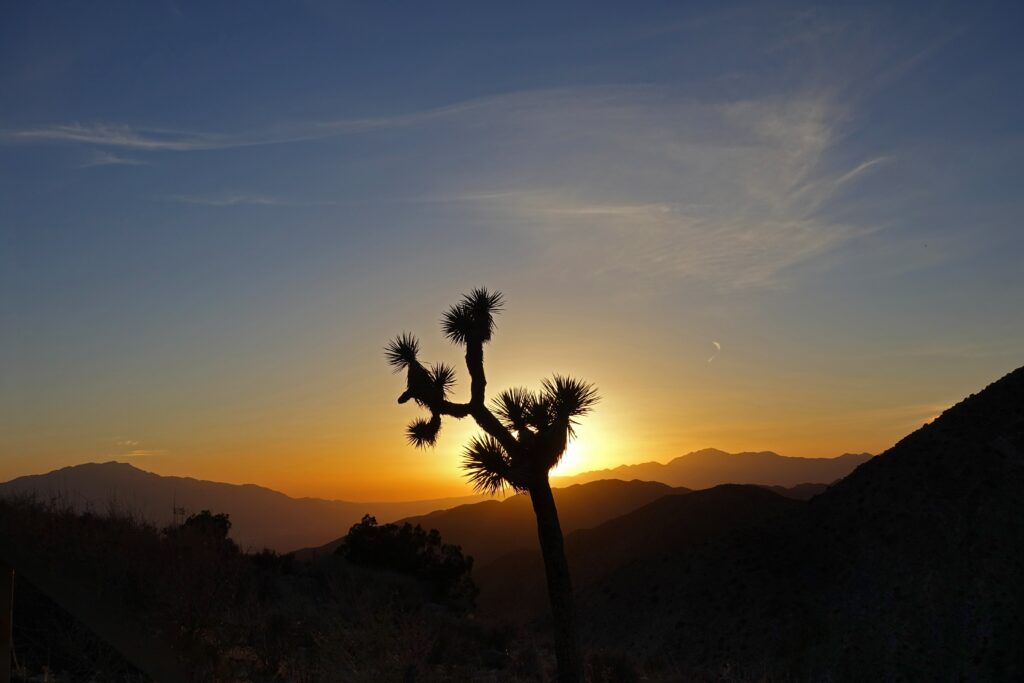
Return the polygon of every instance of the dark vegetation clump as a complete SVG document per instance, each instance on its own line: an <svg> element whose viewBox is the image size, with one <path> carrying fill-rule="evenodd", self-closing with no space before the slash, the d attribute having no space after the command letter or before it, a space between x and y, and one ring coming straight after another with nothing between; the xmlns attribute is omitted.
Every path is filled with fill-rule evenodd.
<svg viewBox="0 0 1024 683"><path fill-rule="evenodd" d="M335 552L355 564L380 569L396 571L426 581L434 590L435 595L446 600L451 604L469 609L473 606L478 590L470 577L474 558L464 556L459 546L443 543L437 530L426 531L419 525L414 526L409 523L378 525L374 517L366 514L360 523L353 526Z"/></svg>
<svg viewBox="0 0 1024 683"><path fill-rule="evenodd" d="M306 562L270 551L243 553L229 537L230 518L205 510L163 530L120 509L102 515L77 513L65 503L24 498L0 500L0 555L16 567L14 620L15 680L100 681L194 680L201 681L421 681L476 680L511 681L543 679L553 658L519 651L523 639L515 631L466 617L476 591L469 574L472 563L457 547L444 544L436 532L367 523L355 526L346 548L357 548L352 559L331 553Z"/></svg>

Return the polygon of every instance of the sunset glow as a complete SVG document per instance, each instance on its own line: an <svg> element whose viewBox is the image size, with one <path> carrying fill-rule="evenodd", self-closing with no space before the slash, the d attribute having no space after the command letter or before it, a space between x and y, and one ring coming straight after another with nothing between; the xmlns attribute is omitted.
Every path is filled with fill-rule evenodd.
<svg viewBox="0 0 1024 683"><path fill-rule="evenodd" d="M116 31L103 13L75 5L56 18L33 3L18 3L0 29L4 113L0 125L0 299L2 375L0 480L89 461L120 460L154 472L264 485L293 495L360 500L406 500L470 494L459 467L464 446L477 429L469 420L446 420L435 448L416 451L404 435L418 408L396 404L404 383L384 362L383 345L403 330L417 334L426 360L455 366L457 401L469 395L463 351L443 338L438 318L461 294L479 285L502 291L508 300L485 352L488 395L564 373L595 383L602 397L554 474L674 458L703 447L815 457L883 450L989 379L1019 365L1024 341L1023 201L1019 193L1020 97L1003 87L1021 74L1007 19L994 10L961 22L944 10L867 5L807 11L669 4L632 14L626 6L411 8L399 18L372 4L256 10L243 27L223 7L141 3L126 8Z"/></svg>
<svg viewBox="0 0 1024 683"><path fill-rule="evenodd" d="M586 443L579 438L570 442L558 465L552 471L553 476L574 474L584 471L603 468L597 459L593 458L591 451Z"/></svg>

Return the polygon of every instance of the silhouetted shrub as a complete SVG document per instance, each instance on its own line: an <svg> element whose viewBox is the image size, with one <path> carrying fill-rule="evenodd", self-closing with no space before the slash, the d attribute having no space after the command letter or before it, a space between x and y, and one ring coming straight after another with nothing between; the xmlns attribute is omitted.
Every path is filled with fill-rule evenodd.
<svg viewBox="0 0 1024 683"><path fill-rule="evenodd" d="M164 531L165 535L172 540L178 540L227 549L237 550L236 544L228 538L231 526L230 516L225 513L212 513L208 510L204 510L190 516L179 526L169 526Z"/></svg>
<svg viewBox="0 0 1024 683"><path fill-rule="evenodd" d="M455 606L466 608L473 607L478 590L471 578L473 558L464 556L459 546L443 543L437 530L426 531L419 525L413 526L408 523L379 525L373 516L365 515L360 523L353 525L336 552L355 564L395 571L427 581L438 595L445 598Z"/></svg>

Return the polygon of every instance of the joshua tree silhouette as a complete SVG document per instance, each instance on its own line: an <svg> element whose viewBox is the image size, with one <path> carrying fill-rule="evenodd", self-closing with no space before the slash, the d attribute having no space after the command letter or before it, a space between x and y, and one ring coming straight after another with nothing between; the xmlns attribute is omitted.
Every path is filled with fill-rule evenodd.
<svg viewBox="0 0 1024 683"><path fill-rule="evenodd" d="M403 333L388 344L385 356L395 372L406 371L408 384L397 402L404 403L411 399L430 412L430 419L416 419L407 428L408 441L419 448L435 444L443 415L461 419L471 415L485 434L473 438L466 447L462 465L476 490L492 494L508 489L529 493L536 518L553 616L556 654L560 681L576 683L583 681L583 667L578 645L572 589L559 520L548 478L550 469L557 464L575 434L576 418L588 413L599 399L594 385L581 380L559 375L543 380L540 392L515 387L499 394L489 409L485 396L486 381L482 346L490 341L495 330L494 316L503 309L503 294L480 287L465 295L443 315L441 323L445 335L451 342L465 347L465 358L471 381L470 401L458 404L448 399L455 382L455 369L443 363L424 365L418 360L419 342L412 334Z"/></svg>

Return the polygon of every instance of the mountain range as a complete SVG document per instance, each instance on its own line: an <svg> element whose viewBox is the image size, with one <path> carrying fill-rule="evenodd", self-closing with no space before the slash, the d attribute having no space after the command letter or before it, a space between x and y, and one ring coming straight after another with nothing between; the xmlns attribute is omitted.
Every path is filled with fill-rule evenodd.
<svg viewBox="0 0 1024 683"><path fill-rule="evenodd" d="M831 483L845 476L872 457L869 453L845 454L831 458L808 458L784 456L770 451L731 453L712 448L706 448L680 456L667 463L649 462L581 473L576 475L552 478L552 486L564 486L604 479L658 481L673 487L683 487L694 490L709 488L727 483L768 485L789 488L805 483Z"/></svg>
<svg viewBox="0 0 1024 683"><path fill-rule="evenodd" d="M536 533L529 501L520 495L506 501L488 500L480 495L407 502L357 502L311 498L294 498L268 488L251 484L238 485L150 473L123 462L106 462L67 467L44 474L25 476L0 484L0 496L29 493L44 499L59 499L79 510L108 511L111 506L137 514L158 525L171 523L176 506L190 514L204 509L231 514L233 539L244 548L268 548L281 552L299 551L305 557L332 550L349 528L367 514L373 514L380 523L404 520L440 530L446 541L462 545L482 563L519 548L534 547ZM729 454L710 448L678 458L667 464L649 463L554 480L563 490L556 494L565 532L598 524L681 488L674 480L705 482L731 476L740 481L775 486L788 497L810 497L854 467L859 456L845 456L819 463L809 458L788 458L771 453ZM604 479L644 479L627 485L606 482L591 490L576 490L575 478L589 484L600 480L595 474L608 474ZM494 542L494 527L504 529ZM473 504L471 510L458 507Z"/></svg>

